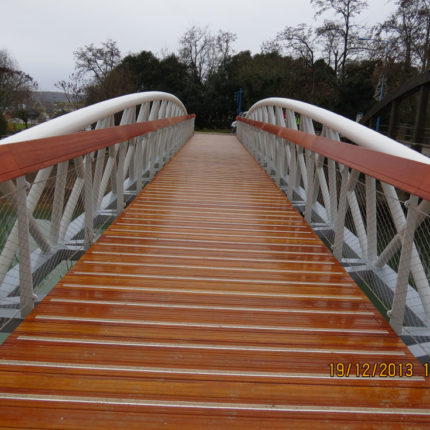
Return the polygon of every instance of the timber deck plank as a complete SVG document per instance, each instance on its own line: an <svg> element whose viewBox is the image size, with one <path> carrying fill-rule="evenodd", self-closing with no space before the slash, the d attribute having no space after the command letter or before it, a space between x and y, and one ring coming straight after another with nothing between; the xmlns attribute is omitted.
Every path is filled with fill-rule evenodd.
<svg viewBox="0 0 430 430"><path fill-rule="evenodd" d="M283 194L233 136L195 135L152 181L0 348L0 428L76 429L135 428L205 429L418 428L430 427L430 389L422 367ZM330 363L340 363L351 369L348 377L330 377ZM391 364L396 376L380 374L384 365ZM368 365L370 376L361 375Z"/></svg>

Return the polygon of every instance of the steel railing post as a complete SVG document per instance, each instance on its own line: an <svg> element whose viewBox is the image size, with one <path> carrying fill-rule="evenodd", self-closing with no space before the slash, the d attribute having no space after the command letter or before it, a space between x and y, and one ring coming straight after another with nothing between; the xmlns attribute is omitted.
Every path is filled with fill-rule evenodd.
<svg viewBox="0 0 430 430"><path fill-rule="evenodd" d="M310 151L306 150L306 159L307 181L307 185L305 193L305 220L310 224L312 220L312 209L313 203L314 188L316 184L314 179L315 177L314 173L315 169L315 159L314 154Z"/></svg>
<svg viewBox="0 0 430 430"><path fill-rule="evenodd" d="M377 212L376 203L376 180L370 176L366 176L366 213L367 235L367 259L369 264L374 264L377 258Z"/></svg>
<svg viewBox="0 0 430 430"><path fill-rule="evenodd" d="M341 261L343 253L343 246L344 230L345 220L347 208L347 203L348 177L348 171L349 169L345 166L341 166L341 176L342 180L337 213L337 217L335 223L335 238L333 248L333 253L336 258Z"/></svg>
<svg viewBox="0 0 430 430"><path fill-rule="evenodd" d="M366 230L361 212L355 191L358 181L360 173L358 170L353 170L350 177L347 196L349 206L356 231L361 250L361 254L363 258L367 259L367 237Z"/></svg>
<svg viewBox="0 0 430 430"><path fill-rule="evenodd" d="M287 196L290 201L293 201L294 195L294 191L296 187L298 173L297 162L297 146L291 143L291 152L290 150L291 156L289 170L289 178L288 185Z"/></svg>
<svg viewBox="0 0 430 430"><path fill-rule="evenodd" d="M84 246L86 250L90 248L94 240L94 224L93 203L92 168L93 154L86 154L85 161L84 191L84 204L85 212L84 221L85 225L84 232Z"/></svg>
<svg viewBox="0 0 430 430"><path fill-rule="evenodd" d="M83 163L82 156L74 158L74 161L76 173L76 179L72 191L65 207L62 219L60 223L60 240L64 239L66 235L68 227L72 219L74 211L78 203L84 184L85 171Z"/></svg>
<svg viewBox="0 0 430 430"><path fill-rule="evenodd" d="M54 192L54 196L51 219L50 241L53 246L57 245L58 243L60 231L61 220L63 212L66 182L67 182L67 174L69 162L66 161L57 165L57 171L55 188Z"/></svg>
<svg viewBox="0 0 430 430"><path fill-rule="evenodd" d="M28 212L31 217L41 196L53 167L51 166L39 171L37 174L28 194L27 199ZM17 223L15 223L2 250L0 257L0 283L3 281L14 257L18 245L15 239L17 232Z"/></svg>
<svg viewBox="0 0 430 430"><path fill-rule="evenodd" d="M117 216L121 214L124 208L124 188L125 170L126 148L127 142L122 142L119 147L118 156L117 168L116 175L116 195L117 199L116 203Z"/></svg>
<svg viewBox="0 0 430 430"><path fill-rule="evenodd" d="M30 245L29 234L29 224L27 202L27 184L24 176L22 176L17 178L17 210L18 232L18 250L19 268L20 290L20 305L21 317L24 318L31 312L34 307L33 289L33 285L31 265Z"/></svg>
<svg viewBox="0 0 430 430"><path fill-rule="evenodd" d="M402 331L408 286L413 247L416 225L418 196L411 196L408 205L408 210L406 224L406 228L402 240L402 249L399 262L398 273L392 307L388 314L390 318L390 323L394 330L400 335Z"/></svg>

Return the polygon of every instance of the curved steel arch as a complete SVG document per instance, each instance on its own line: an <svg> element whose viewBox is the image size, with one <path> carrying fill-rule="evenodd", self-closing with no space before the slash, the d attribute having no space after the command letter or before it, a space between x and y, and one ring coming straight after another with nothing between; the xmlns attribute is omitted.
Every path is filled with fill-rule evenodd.
<svg viewBox="0 0 430 430"><path fill-rule="evenodd" d="M83 130L92 124L103 119L130 108L152 102L164 102L171 105L169 110L166 106L164 112L157 112L157 118L153 117L148 119L162 119L170 117L186 115L187 111L182 102L176 97L168 93L162 92L151 91L146 92L131 94L104 101L72 112L38 125L9 137L1 140L0 144L5 144L28 140L64 135Z"/></svg>
<svg viewBox="0 0 430 430"><path fill-rule="evenodd" d="M404 145L363 125L327 110L307 103L291 99L281 98L268 98L255 103L249 110L246 118L282 126L286 126L290 128L297 129L295 121L294 113L300 114L300 130L314 134L312 121L322 124L323 129L322 133L323 137L332 137L333 133L338 136L334 139L340 140L338 134L358 145L381 152L400 157L421 162L426 164L430 164L430 159L424 155L420 154ZM279 110L285 110L285 119L283 113Z"/></svg>

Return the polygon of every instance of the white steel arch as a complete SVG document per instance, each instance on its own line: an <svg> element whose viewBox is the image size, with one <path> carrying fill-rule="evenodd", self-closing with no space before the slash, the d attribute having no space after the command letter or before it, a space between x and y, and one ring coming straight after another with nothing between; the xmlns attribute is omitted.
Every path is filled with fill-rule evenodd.
<svg viewBox="0 0 430 430"><path fill-rule="evenodd" d="M62 135L84 130L92 124L102 120L127 109L153 102L154 106L157 105L157 112L152 112L153 119L161 119L171 117L186 115L187 111L185 107L178 98L168 93L162 92L152 91L132 94L122 96L95 104L64 115L23 131L7 138L0 140L0 144L5 144ZM144 121L149 118L144 118L139 120Z"/></svg>
<svg viewBox="0 0 430 430"><path fill-rule="evenodd" d="M246 118L292 128L292 125L286 123L283 115L276 115L278 109L286 109L286 118L288 118L288 111L296 113L301 116L301 123L306 122L306 118L313 120L357 144L366 148L396 156L421 162L426 164L430 164L430 158L423 155L398 142L347 118L322 108L303 102L291 99L283 98L267 98L254 104L249 110ZM309 132L309 130L302 130Z"/></svg>

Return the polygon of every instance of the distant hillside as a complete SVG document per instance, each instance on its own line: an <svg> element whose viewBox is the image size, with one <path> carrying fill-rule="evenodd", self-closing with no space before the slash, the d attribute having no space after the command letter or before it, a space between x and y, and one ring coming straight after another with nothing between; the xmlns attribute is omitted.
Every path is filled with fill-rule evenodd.
<svg viewBox="0 0 430 430"><path fill-rule="evenodd" d="M66 95L62 92L48 91L38 91L32 93L32 97L34 101L37 101L43 104L49 103L67 103L67 99Z"/></svg>

